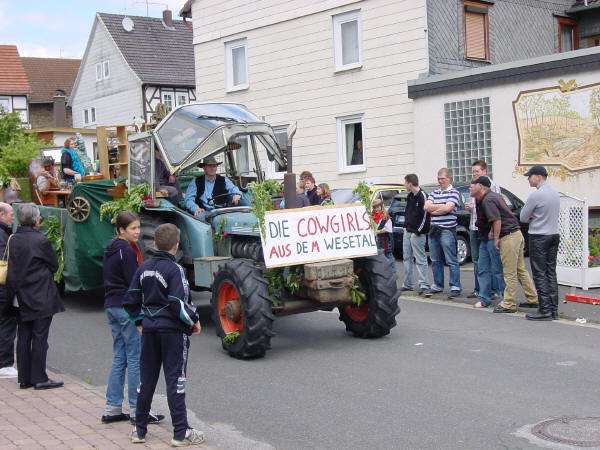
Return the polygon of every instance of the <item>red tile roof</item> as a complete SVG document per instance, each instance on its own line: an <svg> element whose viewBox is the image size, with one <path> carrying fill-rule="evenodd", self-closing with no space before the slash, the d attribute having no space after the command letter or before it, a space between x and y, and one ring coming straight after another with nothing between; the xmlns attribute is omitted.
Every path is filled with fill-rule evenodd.
<svg viewBox="0 0 600 450"><path fill-rule="evenodd" d="M49 103L53 101L53 98L57 90L61 90L69 97L80 65L81 59L49 58L21 57L21 60L27 74L31 88L30 102L37 103Z"/></svg>
<svg viewBox="0 0 600 450"><path fill-rule="evenodd" d="M0 45L0 94L10 95L25 94L29 94L31 91L28 81L27 75L24 69L18 53L17 47L13 45Z"/></svg>

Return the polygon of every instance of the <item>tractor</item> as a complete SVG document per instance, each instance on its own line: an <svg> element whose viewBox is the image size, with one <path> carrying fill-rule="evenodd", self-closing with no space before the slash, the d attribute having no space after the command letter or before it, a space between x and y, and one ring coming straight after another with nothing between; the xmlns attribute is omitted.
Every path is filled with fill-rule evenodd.
<svg viewBox="0 0 600 450"><path fill-rule="evenodd" d="M176 107L151 131L129 136L129 190L142 183L150 183L151 197L140 213L142 226L139 246L146 255L152 256L154 230L162 223L174 223L181 230L180 249L177 259L186 272L192 289L211 291L212 318L223 347L232 357L242 359L262 357L269 348L275 317L304 312L339 309L339 317L350 333L361 338L377 338L387 335L396 324L395 317L399 312L397 278L393 265L381 254L356 257L344 257L344 252L325 258L312 257L317 261L269 268L264 252L265 236L263 226L253 209L253 184L265 182L265 168L276 165L287 170L284 183L285 209L276 212L286 217L303 212L295 207L295 176L292 172L291 161L293 131L288 134L287 145L280 144L271 126L260 120L242 105L226 103L194 103ZM213 209L198 217L186 211L184 203L161 198L155 179L156 157L161 159L170 174L176 176L183 192L200 172L197 168L199 162L211 156L222 163L218 169L243 192L239 203L233 206L230 194L211 198ZM69 216L80 225L86 221L98 221L95 209L76 186L68 208ZM345 209L357 205L335 205L342 217ZM279 206L279 199L273 198L273 205ZM81 183L91 189L94 183ZM364 235L375 236L371 230Z"/></svg>

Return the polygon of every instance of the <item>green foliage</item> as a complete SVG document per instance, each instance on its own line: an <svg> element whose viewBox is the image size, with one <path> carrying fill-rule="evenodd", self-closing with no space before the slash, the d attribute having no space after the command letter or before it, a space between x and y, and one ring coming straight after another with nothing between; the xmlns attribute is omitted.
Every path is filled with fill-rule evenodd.
<svg viewBox="0 0 600 450"><path fill-rule="evenodd" d="M222 217L218 225L217 229L214 234L214 240L218 242L223 240L227 235L226 231L225 233L226 219Z"/></svg>
<svg viewBox="0 0 600 450"><path fill-rule="evenodd" d="M19 134L24 134L24 133L21 127L21 121L20 116L17 112L4 114L0 110L0 148L4 147L7 144L13 139L13 137Z"/></svg>
<svg viewBox="0 0 600 450"><path fill-rule="evenodd" d="M240 337L240 333L238 331L234 331L234 332L227 333L225 337L223 339L223 343L224 343L228 345L234 344Z"/></svg>
<svg viewBox="0 0 600 450"><path fill-rule="evenodd" d="M303 274L301 266L295 266L288 269L287 276L284 276L285 269L279 268L267 269L264 274L264 276L268 284L268 292L273 304L278 305L282 303L282 298L285 291L292 295L296 294L299 290Z"/></svg>
<svg viewBox="0 0 600 450"><path fill-rule="evenodd" d="M266 180L262 182L253 182L248 186L252 196L252 209L257 219L261 234L265 235L266 231L265 226L265 213L273 209L273 203L272 196L282 192L282 187L281 183L275 180Z"/></svg>
<svg viewBox="0 0 600 450"><path fill-rule="evenodd" d="M58 263L58 269L54 275L55 282L59 283L62 279L65 265L64 256L64 231L59 219L55 216L50 216L43 220L42 230L52 245L57 257Z"/></svg>
<svg viewBox="0 0 600 450"><path fill-rule="evenodd" d="M85 146L85 143L81 135L82 134L77 133L75 138L76 148L75 150L81 162L84 167L85 173L88 174L94 171L94 166L90 158L88 157Z"/></svg>
<svg viewBox="0 0 600 450"><path fill-rule="evenodd" d="M0 148L0 176L4 178L13 177L17 178L22 177L28 177L30 161L38 156L42 144L37 140L36 136L23 133L16 133L9 142Z"/></svg>
<svg viewBox="0 0 600 450"><path fill-rule="evenodd" d="M362 181L354 188L353 193L360 201L364 205L369 216L372 229L376 232L377 226L373 220L372 213L372 196L370 186L366 182Z"/></svg>
<svg viewBox="0 0 600 450"><path fill-rule="evenodd" d="M588 267L596 267L600 266L600 228L594 228L589 230L588 241L589 256Z"/></svg>
<svg viewBox="0 0 600 450"><path fill-rule="evenodd" d="M295 294L299 291L300 287L300 283L302 279L302 270L300 266L296 266L290 268L289 272L285 280L285 285L287 289L291 294Z"/></svg>
<svg viewBox="0 0 600 450"><path fill-rule="evenodd" d="M361 306L366 299L366 295L362 289L357 275L353 275L353 284L350 288L350 295L352 304L357 307Z"/></svg>
<svg viewBox="0 0 600 450"><path fill-rule="evenodd" d="M131 211L137 213L139 213L143 205L143 197L150 194L150 189L149 185L144 183L129 189L122 198L107 202L101 205L100 210L100 221L106 216L110 217L112 223L114 223L118 214L122 211Z"/></svg>

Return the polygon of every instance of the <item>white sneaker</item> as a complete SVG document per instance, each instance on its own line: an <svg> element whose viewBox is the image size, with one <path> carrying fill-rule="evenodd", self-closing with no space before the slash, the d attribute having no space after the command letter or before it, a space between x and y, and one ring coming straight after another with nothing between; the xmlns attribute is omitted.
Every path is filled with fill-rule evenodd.
<svg viewBox="0 0 600 450"><path fill-rule="evenodd" d="M171 446L176 447L181 447L193 445L199 445L205 442L206 439L204 433L201 431L190 428L186 432L185 438L183 440L179 440L171 439Z"/></svg>
<svg viewBox="0 0 600 450"><path fill-rule="evenodd" d="M139 437L137 431L136 427L134 425L131 435L131 443L135 444L144 443L145 443L145 437Z"/></svg>
<svg viewBox="0 0 600 450"><path fill-rule="evenodd" d="M0 378L16 378L18 375L18 370L11 366L9 367L5 367L0 369Z"/></svg>

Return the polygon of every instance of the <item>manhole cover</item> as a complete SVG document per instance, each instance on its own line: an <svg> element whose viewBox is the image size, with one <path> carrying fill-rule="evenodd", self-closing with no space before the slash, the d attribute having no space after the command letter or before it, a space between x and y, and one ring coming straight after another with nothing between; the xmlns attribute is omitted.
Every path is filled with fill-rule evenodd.
<svg viewBox="0 0 600 450"><path fill-rule="evenodd" d="M600 446L600 417L589 417L585 418L569 417L565 417L557 419L553 419L542 422L534 426L532 433L538 437L548 441L582 447L596 447Z"/></svg>

